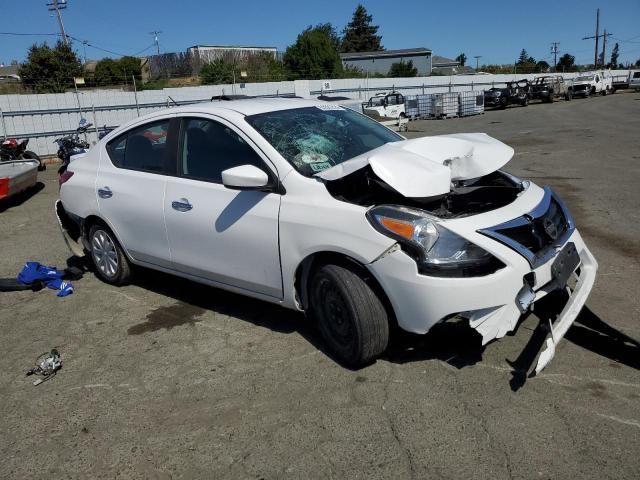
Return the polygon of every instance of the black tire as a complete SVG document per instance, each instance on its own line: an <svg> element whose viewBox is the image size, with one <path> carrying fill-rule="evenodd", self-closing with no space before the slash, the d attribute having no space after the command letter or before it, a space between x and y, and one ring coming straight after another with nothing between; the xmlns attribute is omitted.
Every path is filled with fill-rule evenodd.
<svg viewBox="0 0 640 480"><path fill-rule="evenodd" d="M309 288L309 311L329 349L333 352L338 360L351 367L360 367L371 363L386 350L389 340L389 323L386 309L379 297L360 275L353 270L339 265L328 264L320 267L313 274Z"/></svg>
<svg viewBox="0 0 640 480"><path fill-rule="evenodd" d="M528 96L526 97L522 100L521 104L523 107L527 107L529 103L529 99Z"/></svg>
<svg viewBox="0 0 640 480"><path fill-rule="evenodd" d="M22 159L36 160L39 162L38 171L42 171L46 170L46 164L43 164L41 159L35 152L31 151L24 151L22 155Z"/></svg>
<svg viewBox="0 0 640 480"><path fill-rule="evenodd" d="M573 97L572 98L572 94L571 92L567 92L565 95L565 100L567 101L571 101Z"/></svg>
<svg viewBox="0 0 640 480"><path fill-rule="evenodd" d="M90 254L95 270L96 276L105 282L114 285L121 286L126 284L130 281L131 275L131 267L127 258L123 250L115 236L110 229L100 222L90 227L88 239L91 249Z"/></svg>
<svg viewBox="0 0 640 480"><path fill-rule="evenodd" d="M507 101L506 97L501 97L500 100L499 109L503 110L506 109L507 105Z"/></svg>

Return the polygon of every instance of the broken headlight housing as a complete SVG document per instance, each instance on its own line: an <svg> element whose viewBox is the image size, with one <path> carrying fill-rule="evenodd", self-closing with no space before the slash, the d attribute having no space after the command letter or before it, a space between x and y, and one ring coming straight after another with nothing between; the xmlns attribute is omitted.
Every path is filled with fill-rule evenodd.
<svg viewBox="0 0 640 480"><path fill-rule="evenodd" d="M422 211L401 206L389 205L384 205L371 208L366 215L368 220L376 230L385 235L398 240L403 250L413 257L417 263L419 272L424 275L447 277L467 277L488 275L504 267L503 263L485 250L446 228L434 218Z"/></svg>

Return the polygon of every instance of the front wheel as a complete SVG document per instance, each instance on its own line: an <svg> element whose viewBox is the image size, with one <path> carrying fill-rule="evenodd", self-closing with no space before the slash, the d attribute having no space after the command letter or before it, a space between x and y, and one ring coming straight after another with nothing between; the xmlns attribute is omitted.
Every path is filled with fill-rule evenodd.
<svg viewBox="0 0 640 480"><path fill-rule="evenodd" d="M43 164L41 159L35 152L29 151L24 151L21 158L26 159L33 160L37 160L39 164L38 167L38 171L42 171L46 170L46 164Z"/></svg>
<svg viewBox="0 0 640 480"><path fill-rule="evenodd" d="M571 101L572 99L572 94L573 93L569 92L565 94L565 100L567 101Z"/></svg>
<svg viewBox="0 0 640 480"><path fill-rule="evenodd" d="M372 362L386 350L389 339L389 323L386 309L379 297L360 275L353 270L342 266L329 264L319 268L312 277L309 289L309 311L329 349L336 355L337 359L352 367L360 367Z"/></svg>
<svg viewBox="0 0 640 480"><path fill-rule="evenodd" d="M91 256L95 269L96 275L102 280L110 284L120 286L126 284L130 280L131 274L131 270L129 262L122 248L113 234L107 227L102 224L96 224L91 227L89 233L89 243L91 250Z"/></svg>

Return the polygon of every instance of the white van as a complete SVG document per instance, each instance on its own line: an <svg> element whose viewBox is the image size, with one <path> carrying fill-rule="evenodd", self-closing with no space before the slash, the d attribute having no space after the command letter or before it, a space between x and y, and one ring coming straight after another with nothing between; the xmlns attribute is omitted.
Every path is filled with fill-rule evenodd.
<svg viewBox="0 0 640 480"><path fill-rule="evenodd" d="M636 89L634 90L639 91L640 91L640 70L633 70L629 72L628 83L630 88Z"/></svg>

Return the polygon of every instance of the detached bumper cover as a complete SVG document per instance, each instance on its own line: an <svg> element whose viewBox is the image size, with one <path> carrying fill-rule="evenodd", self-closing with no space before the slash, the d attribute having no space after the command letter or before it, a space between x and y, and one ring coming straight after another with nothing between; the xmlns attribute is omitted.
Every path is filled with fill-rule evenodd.
<svg viewBox="0 0 640 480"><path fill-rule="evenodd" d="M57 221L63 238L67 246L74 256L83 257L85 254L79 222L76 222L65 210L60 200L56 200L54 209Z"/></svg>

